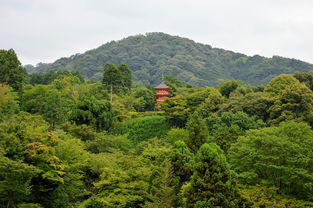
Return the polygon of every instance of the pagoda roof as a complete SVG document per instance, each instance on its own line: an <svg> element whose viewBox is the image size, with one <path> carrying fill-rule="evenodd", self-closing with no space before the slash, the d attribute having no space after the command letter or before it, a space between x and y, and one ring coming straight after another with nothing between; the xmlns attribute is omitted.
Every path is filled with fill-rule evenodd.
<svg viewBox="0 0 313 208"><path fill-rule="evenodd" d="M171 89L171 88L162 82L162 83L155 87L153 88L156 89Z"/></svg>

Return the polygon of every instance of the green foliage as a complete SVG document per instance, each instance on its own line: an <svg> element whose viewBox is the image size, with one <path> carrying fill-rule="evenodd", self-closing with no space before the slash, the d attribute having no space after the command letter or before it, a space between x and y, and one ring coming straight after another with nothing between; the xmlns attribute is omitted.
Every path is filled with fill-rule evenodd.
<svg viewBox="0 0 313 208"><path fill-rule="evenodd" d="M86 125L87 124L77 125L67 122L62 125L62 129L69 134L76 138L78 138L82 140L83 141L94 140L96 137L97 133L94 127Z"/></svg>
<svg viewBox="0 0 313 208"><path fill-rule="evenodd" d="M18 207L19 208L43 208L40 204L28 203L21 203L23 204L18 204L17 208Z"/></svg>
<svg viewBox="0 0 313 208"><path fill-rule="evenodd" d="M82 141L71 136L62 131L55 132L55 133L59 140L59 141L56 147L56 154L61 161L63 162L65 175L63 176L64 181L52 194L57 196L53 203L50 207L69 207L71 202L80 197L86 196L87 194L83 183L84 171L88 166L89 158L89 153L85 150L85 146Z"/></svg>
<svg viewBox="0 0 313 208"><path fill-rule="evenodd" d="M46 63L38 66L51 70L49 74L30 75L31 84L24 87L24 92L14 92L9 85L0 84L0 207L47 207L51 208L74 207L118 207L122 208L135 207L250 207L312 207L312 202L297 199L313 200L312 154L313 132L308 125L298 121L305 121L313 124L312 93L311 89L312 75L298 72L294 75L282 75L274 78L266 88L245 86L238 81L225 81L217 88L190 88L186 82L196 85L217 84L221 75L226 79L249 79L257 74L256 81L265 82L285 68L280 66L293 65L287 72L297 68L309 72L311 66L298 61L275 57L268 59L258 56L250 57L201 45L174 37L153 33L146 36L140 36L111 44L112 53L97 55L97 64L103 64L100 57L108 55L114 64L130 63L137 82L152 83L159 79L162 71L167 74L167 82L173 89L175 96L160 104L162 111L154 111L154 92L152 86L131 88L131 72L126 65L106 65L109 77L103 77L106 84L90 81L84 83L77 72L53 72ZM72 65L71 67L88 69L87 75L100 80L103 74L94 67L88 67L95 52L90 50L84 66ZM237 172L242 183L240 194L222 149L226 152L232 168ZM152 43L154 47L132 54L139 42L144 49ZM115 82L111 102L107 101L111 81ZM57 62L60 69L66 68L66 57ZM133 42L122 52L118 47L129 41ZM124 58L130 62L121 62L117 55L126 51ZM71 59L76 61L85 55L75 55ZM222 70L227 69L220 75L219 64L223 65ZM264 128L266 123L277 127ZM281 123L292 118L293 122ZM150 59L136 59L143 56ZM179 51L188 51L187 55ZM266 75L262 72L266 67Z"/></svg>
<svg viewBox="0 0 313 208"><path fill-rule="evenodd" d="M9 49L11 50L0 50L0 83L8 84L9 85L15 90L21 92L22 88L23 85L25 81L26 73L25 69L21 66L21 64L16 55L16 54L13 49Z"/></svg>
<svg viewBox="0 0 313 208"><path fill-rule="evenodd" d="M82 83L85 81L78 71L72 71L72 72L64 70L57 70L59 71L44 73L32 73L28 75L28 81L29 83L34 85L37 84L42 84L46 85L51 83L55 80L57 79L61 79L67 76L68 77L74 77L78 78L79 82Z"/></svg>
<svg viewBox="0 0 313 208"><path fill-rule="evenodd" d="M56 124L60 124L67 120L69 115L68 116L68 112L71 105L71 101L67 98L59 91L49 86L39 85L35 85L37 86L27 88L24 93L23 98L22 106L24 110L30 113L38 114L42 115L45 120L49 122L52 126L54 128Z"/></svg>
<svg viewBox="0 0 313 208"><path fill-rule="evenodd" d="M154 170L151 176L149 192L148 198L149 200L145 203L144 207L147 208L172 208L174 204L174 201L176 196L174 191L172 187L171 188L172 180L172 173L170 164L167 161L165 164L154 169Z"/></svg>
<svg viewBox="0 0 313 208"><path fill-rule="evenodd" d="M183 187L185 200L185 207L190 207L200 208L205 207L209 208L220 207L245 207L239 194L238 189L236 185L228 164L222 150L215 144L211 143L202 145L196 155L195 160L194 170L190 183Z"/></svg>
<svg viewBox="0 0 313 208"><path fill-rule="evenodd" d="M299 81L291 75L287 74L282 74L272 79L268 85L266 86L265 91L268 92L273 95L278 95L279 93L287 88L296 84L300 82Z"/></svg>
<svg viewBox="0 0 313 208"><path fill-rule="evenodd" d="M169 130L166 136L166 141L170 143L170 144L174 144L177 141L182 141L186 142L189 138L189 135L187 130L185 129L175 128L173 128Z"/></svg>
<svg viewBox="0 0 313 208"><path fill-rule="evenodd" d="M293 120L304 121L308 122L313 126L313 92L302 83L297 83L295 84L291 84L284 89L280 91L276 98L274 103L268 110L270 117L269 124L276 125L283 121L288 120Z"/></svg>
<svg viewBox="0 0 313 208"><path fill-rule="evenodd" d="M113 115L110 102L106 100L101 100L97 99L93 96L82 96L74 108L72 112L71 119L73 121L78 125L85 124L94 126L96 129L101 130L108 130L112 127L113 123Z"/></svg>
<svg viewBox="0 0 313 208"><path fill-rule="evenodd" d="M208 141L208 130L204 120L201 118L197 112L196 112L192 114L186 125L186 128L188 132L189 136L188 140L186 142L188 146L192 151L193 152L197 152L197 151L202 145Z"/></svg>
<svg viewBox="0 0 313 208"><path fill-rule="evenodd" d="M304 83L309 89L313 90L313 75L309 73L303 72L295 72L293 76L302 83Z"/></svg>
<svg viewBox="0 0 313 208"><path fill-rule="evenodd" d="M176 194L178 193L180 188L183 183L187 182L192 174L193 168L193 155L190 151L186 144L182 141L176 141L170 155L170 160L172 168L173 174L176 178L176 182L178 187L176 187Z"/></svg>
<svg viewBox="0 0 313 208"><path fill-rule="evenodd" d="M126 90L126 91L130 89L132 84L132 77L131 72L127 65L123 64L120 64L118 67L118 68L121 72L121 84L123 88L124 86L124 90Z"/></svg>
<svg viewBox="0 0 313 208"><path fill-rule="evenodd" d="M178 79L173 76L168 75L164 77L165 83L166 84L172 88L172 89L180 87L178 88L180 88L184 87L189 88L193 87L191 85L186 83L183 81Z"/></svg>
<svg viewBox="0 0 313 208"><path fill-rule="evenodd" d="M254 208L261 208L259 207L268 208L298 208L313 207L313 203L305 201L297 200L293 198L286 196L279 195L279 191L278 188L274 187L267 187L265 183L260 185L252 186L245 186L241 185L240 188L240 192L243 198L252 203L251 207Z"/></svg>
<svg viewBox="0 0 313 208"><path fill-rule="evenodd" d="M15 203L22 202L25 197L31 193L31 179L35 177L39 173L39 169L31 165L28 165L20 161L15 161L8 158L0 154L0 206L5 207L11 208L15 207Z"/></svg>
<svg viewBox="0 0 313 208"><path fill-rule="evenodd" d="M188 94L190 95L185 96L186 101L188 108L189 108L193 111L194 110L202 103L211 95L217 92L215 90L214 88L199 88L201 89L197 89L195 92Z"/></svg>
<svg viewBox="0 0 313 208"><path fill-rule="evenodd" d="M12 93L11 92L12 89L7 85L1 84L0 87L0 109L2 110L10 101L14 99L14 94Z"/></svg>
<svg viewBox="0 0 313 208"><path fill-rule="evenodd" d="M214 88L202 88L198 89L192 88L195 89L190 92L186 91L182 94L166 100L161 103L161 109L165 111L165 115L167 119L172 126L179 127L184 127L190 115L190 112L198 111L201 115L206 116L213 112L218 111L219 105L223 102L223 98L221 94Z"/></svg>
<svg viewBox="0 0 313 208"><path fill-rule="evenodd" d="M274 102L274 98L267 93L259 92L253 92L245 95L235 96L231 96L226 102L221 105L219 110L218 113L225 112L236 112L241 111L249 115L250 116L254 116L264 121L268 120L270 116L268 110L273 104Z"/></svg>
<svg viewBox="0 0 313 208"><path fill-rule="evenodd" d="M168 159L171 150L171 146L162 139L154 138L153 138L146 141L142 142L136 146L136 154L141 156L142 160L144 161L150 165L158 167L162 165L164 161Z"/></svg>
<svg viewBox="0 0 313 208"><path fill-rule="evenodd" d="M228 98L230 94L243 84L241 81L235 80L225 80L227 81L223 81L221 84L220 83L218 87L222 95Z"/></svg>
<svg viewBox="0 0 313 208"><path fill-rule="evenodd" d="M20 109L19 104L17 100L17 96L15 92L12 92L12 87L11 89L8 85L0 84L0 120L2 115L4 116L5 115L17 113Z"/></svg>
<svg viewBox="0 0 313 208"><path fill-rule="evenodd" d="M134 109L137 109L135 110L140 112L144 111L152 111L154 108L154 99L155 101L154 93L150 90L148 88L142 87L137 87L132 89L132 95L134 99L133 104Z"/></svg>
<svg viewBox="0 0 313 208"><path fill-rule="evenodd" d="M282 73L292 73L297 71L310 72L313 68L311 64L294 59L290 59L277 56L270 58L266 58L258 55L252 56L248 56L223 49L213 48L209 45L197 43L189 39L162 33L148 33L144 35L131 36L118 41L111 41L95 49L87 51L86 53L74 55L67 58L62 58L51 64L39 64L35 69L30 67L28 68L33 71L55 71L61 69L65 69L70 71L77 70L87 79L98 80L102 80L103 63L113 63L117 65L125 62L132 70L134 81L139 84L146 85L155 85L161 83L162 71L167 75L173 76L178 79L194 86L208 86L217 85L221 80L243 80L246 84L257 85L265 84L274 77Z"/></svg>
<svg viewBox="0 0 313 208"><path fill-rule="evenodd" d="M161 116L145 116L147 117L142 117L129 120L123 123L115 129L115 133L120 134L128 134L128 138L134 142L134 143L138 143L149 139L155 137L161 138L164 137L169 129L169 124L166 122L165 117Z"/></svg>
<svg viewBox="0 0 313 208"><path fill-rule="evenodd" d="M171 95L175 96L178 89L179 88L192 88L192 86L181 80L180 80L173 76L167 75L168 76L164 76L164 83L172 89L170 91Z"/></svg>
<svg viewBox="0 0 313 208"><path fill-rule="evenodd" d="M131 86L132 80L131 76L131 72L128 67L127 65L122 64L118 66L118 67L111 63L107 63L104 67L103 78L102 82L107 88L107 89L110 93L110 99L112 103L112 93L124 92L129 90Z"/></svg>
<svg viewBox="0 0 313 208"><path fill-rule="evenodd" d="M57 189L60 184L64 183L64 166L56 154L55 149L57 141L55 135L48 132L49 125L39 116L34 116L24 112L6 118L6 120L0 123L0 145L5 151L4 156L12 160L34 166L38 170L38 174L32 178L30 186L33 188L28 198L34 202L49 206L54 197L50 194Z"/></svg>
<svg viewBox="0 0 313 208"><path fill-rule="evenodd" d="M206 119L206 123L208 127L210 136L212 141L219 145L221 149L227 152L231 145L236 142L238 137L245 134L245 131L251 129L256 129L260 128L265 127L265 123L261 120L257 120L253 117L250 117L246 114L242 112L230 113L232 112L225 112L218 116L213 114Z"/></svg>
<svg viewBox="0 0 313 208"><path fill-rule="evenodd" d="M99 203L99 207L111 207L109 208L118 207L122 208L135 207L141 207L147 198L148 194L147 191L148 187L148 183L147 179L149 174L149 170L140 159L139 157L124 155L121 153L116 153L112 154L103 154L99 161L103 168L97 169L100 173L100 180L94 183L94 186L98 194L96 197L92 197L86 201L87 206L85 205L80 207L96 207ZM93 166L93 160L90 165ZM89 201L97 201L92 203Z"/></svg>
<svg viewBox="0 0 313 208"><path fill-rule="evenodd" d="M206 117L210 115L212 113L217 112L220 107L220 105L224 102L224 98L218 90L214 88L213 87L210 93L206 99L200 104L197 110L202 116L202 117Z"/></svg>
<svg viewBox="0 0 313 208"><path fill-rule="evenodd" d="M104 66L103 78L102 82L107 88L107 89L110 93L110 101L112 101L112 95L113 91L118 93L118 89L117 89L121 83L122 77L122 73L114 64L108 63Z"/></svg>
<svg viewBox="0 0 313 208"><path fill-rule="evenodd" d="M239 112L234 113L230 112L225 112L220 115L221 116L212 115L207 118L206 119L206 123L210 132L217 132L219 127L221 126L225 126L229 127L233 125L237 125L241 130L246 131L244 130L255 129L265 127L265 123L261 120L257 120L255 117L251 117L246 114L247 113Z"/></svg>
<svg viewBox="0 0 313 208"><path fill-rule="evenodd" d="M187 109L187 104L186 100L182 99L182 97L178 96L175 97L170 99L167 99L161 103L161 110L162 108L165 112L164 114L167 120L172 126L179 127L184 127L188 119L190 113L190 109L188 107Z"/></svg>
<svg viewBox="0 0 313 208"><path fill-rule="evenodd" d="M98 134L95 140L91 141L88 142L87 145L88 150L93 153L110 152L114 152L118 151L127 152L131 149L132 145L132 142L128 139L126 135L118 135L120 136L108 135Z"/></svg>
<svg viewBox="0 0 313 208"><path fill-rule="evenodd" d="M239 137L237 143L232 146L229 151L230 159L230 163L236 172L238 172L242 182L249 184L253 184L257 183L261 180L267 180L269 184L277 187L281 191L285 193L294 195L299 198L306 199L312 199L313 194L312 183L313 185L312 164L312 153L311 148L313 144L313 132L308 125L304 123L286 122L287 123L282 123L277 127L273 127L256 130L251 130L247 132L246 136Z"/></svg>

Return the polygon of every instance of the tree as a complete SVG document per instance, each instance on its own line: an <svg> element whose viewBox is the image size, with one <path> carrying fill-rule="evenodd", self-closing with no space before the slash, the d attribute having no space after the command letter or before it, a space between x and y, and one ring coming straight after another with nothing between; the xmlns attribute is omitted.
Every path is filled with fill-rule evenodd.
<svg viewBox="0 0 313 208"><path fill-rule="evenodd" d="M196 155L193 176L192 174L190 184L186 185L183 189L185 200L185 207L192 208L213 208L217 207L234 208L240 208L245 207L239 193L231 171L222 150L214 143L208 144L203 144L200 148Z"/></svg>
<svg viewBox="0 0 313 208"><path fill-rule="evenodd" d="M271 127L255 130L249 130L245 136L239 137L237 143L233 144L229 151L230 163L233 169L238 173L242 183L249 184L256 184L265 179L269 185L276 186L282 193L291 194L302 199L312 199L313 195L313 175L312 171L313 163L312 159L313 155L312 151L313 139L313 133L308 124L291 121L282 123L277 127Z"/></svg>
<svg viewBox="0 0 313 208"><path fill-rule="evenodd" d="M13 49L9 49L11 50L0 50L0 83L2 83L10 85L13 89L17 91L21 91L24 81L25 81L26 73L25 69L21 66L21 64L16 55Z"/></svg>
<svg viewBox="0 0 313 208"><path fill-rule="evenodd" d="M172 169L173 179L172 183L173 183L174 192L176 197L174 200L175 207L180 207L182 204L181 189L182 186L189 181L193 171L194 156L190 151L186 144L182 141L178 141L176 142L175 142L172 150L170 154L170 161Z"/></svg>
<svg viewBox="0 0 313 208"><path fill-rule="evenodd" d="M108 63L104 66L103 80L103 84L105 84L106 85L108 90L110 93L110 100L112 103L112 96L114 90L115 92L121 83L122 77L123 76L120 69L117 68L114 64Z"/></svg>
<svg viewBox="0 0 313 208"><path fill-rule="evenodd" d="M204 120L201 118L197 112L196 112L192 114L186 125L186 128L189 134L189 137L187 141L186 142L191 151L195 153L201 146L202 145L207 142L208 138L208 130Z"/></svg>
<svg viewBox="0 0 313 208"><path fill-rule="evenodd" d="M274 96L279 94L279 92L280 92L287 88L291 86L299 83L299 82L296 78L289 74L282 74L278 76L277 76L270 81L270 83L266 86L265 91L266 92L267 92Z"/></svg>
<svg viewBox="0 0 313 208"><path fill-rule="evenodd" d="M15 162L11 162L5 159L2 164L6 164L1 168L6 168L6 166L12 165L12 175L4 177L12 177L21 174L20 180L23 185L21 183L21 191L29 189L26 182L28 177L32 179L30 184L31 190L29 190L27 201L40 203L46 207L52 207L51 205L56 197L51 194L64 182L64 166L61 161L56 155L55 148L57 141L56 136L52 133L48 131L49 125L39 116L34 116L25 112L21 112L18 114L9 116L4 121L0 123L0 148L3 148L5 152L4 156ZM19 163L26 164L39 170L37 174L31 177L29 176L32 174L24 172L24 170L32 170L34 169ZM15 183L19 183L17 180Z"/></svg>
<svg viewBox="0 0 313 208"><path fill-rule="evenodd" d="M238 137L245 134L245 131L251 129L256 129L260 128L265 127L265 123L261 120L258 120L254 117L250 117L246 114L242 112L230 113L232 112L223 112L220 116L212 115L206 118L206 123L209 129L210 135L212 137L212 141L219 145L219 146L223 151L227 152L231 145L236 142Z"/></svg>
<svg viewBox="0 0 313 208"><path fill-rule="evenodd" d="M171 186L172 184L172 173L170 165L168 162L164 162L166 163L160 167L155 168L152 173L150 177L149 192L149 196L148 194L149 201L146 202L144 207L147 208L172 208L174 204L174 200L176 196L176 194Z"/></svg>
<svg viewBox="0 0 313 208"><path fill-rule="evenodd" d="M132 95L134 98L133 102L133 106L136 110L140 112L143 111L152 111L154 107L154 99L155 101L154 93L150 90L148 88L142 87L137 87L132 89Z"/></svg>
<svg viewBox="0 0 313 208"><path fill-rule="evenodd" d="M190 110L187 106L186 100L185 100L180 96L176 96L176 97L168 99L167 99L161 103L161 109L165 111L165 114L166 118L171 125L173 126L180 127L184 127L188 119L189 113L190 115Z"/></svg>
<svg viewBox="0 0 313 208"><path fill-rule="evenodd" d="M62 80L65 77L71 77L73 81L75 76L75 78L77 78L79 83L83 83L84 81L83 77L81 76L79 72L75 71L73 71L59 70L59 71L44 73L34 73L28 74L28 82L33 85L38 84L42 84L46 85L51 83L55 80L58 79Z"/></svg>
<svg viewBox="0 0 313 208"><path fill-rule="evenodd" d="M51 124L52 128L55 128L56 125L62 123L68 119L68 112L71 106L71 101L68 99L59 91L50 86L36 85L36 86L26 89L23 97L23 101L22 106L25 111L36 114L41 114L45 119L47 121Z"/></svg>
<svg viewBox="0 0 313 208"><path fill-rule="evenodd" d="M59 141L56 147L56 153L57 157L61 160L64 166L64 171L65 173L63 178L64 182L57 187L51 194L55 197L53 201L49 207L53 208L64 207L70 207L72 201L75 201L89 194L86 189L83 179L84 179L84 171L87 169L90 156L90 153L85 150L85 146L83 142L79 139L74 138L70 135L60 130L55 133Z"/></svg>
<svg viewBox="0 0 313 208"><path fill-rule="evenodd" d="M111 154L97 154L92 157L89 163L93 173L97 172L100 176L94 184L94 189L98 195L91 197L82 204L86 205L80 207L93 207L97 208L100 207L113 208L118 207L122 208L137 207L142 207L148 196L148 183L147 179L150 173L148 166L138 157L127 155L118 152Z"/></svg>
<svg viewBox="0 0 313 208"><path fill-rule="evenodd" d="M225 112L243 112L249 115L250 116L254 116L258 118L258 119L262 119L265 122L270 118L268 110L273 104L274 100L273 96L268 93L260 92L256 92L254 93L249 93L245 95L236 96L232 96L224 103L220 105L220 110L219 108L218 113Z"/></svg>
<svg viewBox="0 0 313 208"><path fill-rule="evenodd" d="M20 109L18 102L16 93L12 91L12 88L7 85L1 84L0 85L0 117L1 119L1 114L4 116L9 114L13 114L18 112Z"/></svg>
<svg viewBox="0 0 313 208"><path fill-rule="evenodd" d="M166 121L165 117L159 116L147 116L145 117L141 117L129 120L123 123L115 129L115 133L118 134L128 134L128 138L134 142L137 143L156 137L161 138L166 135L166 134L169 129L169 125Z"/></svg>
<svg viewBox="0 0 313 208"><path fill-rule="evenodd" d="M292 208L296 208L313 207L313 203L308 201L297 200L293 197L283 195L279 194L279 190L277 187L269 186L265 183L266 184L259 184L255 186L241 185L240 186L240 192L243 198L251 202L252 206L250 207L255 208L287 208L285 207Z"/></svg>
<svg viewBox="0 0 313 208"><path fill-rule="evenodd" d="M295 72L293 76L302 83L304 83L309 89L313 90L313 75L309 73L303 72Z"/></svg>
<svg viewBox="0 0 313 208"><path fill-rule="evenodd" d="M166 136L166 141L171 144L173 144L177 141L184 141L184 142L188 140L189 136L189 134L187 130L185 129L175 128L171 128L168 132Z"/></svg>
<svg viewBox="0 0 313 208"><path fill-rule="evenodd" d="M21 161L15 161L8 158L0 154L0 194L1 192L0 199L0 206L10 208L16 207L16 204L25 200L25 197L31 193L31 179L35 177L40 171L35 167L31 165L26 164Z"/></svg>
<svg viewBox="0 0 313 208"><path fill-rule="evenodd" d="M228 98L231 93L232 92L238 88L239 87L243 85L242 81L236 80L227 80L223 81L221 84L220 83L218 87L222 95Z"/></svg>
<svg viewBox="0 0 313 208"><path fill-rule="evenodd" d="M71 115L71 120L75 122L78 125L85 124L94 126L97 130L109 130L112 126L114 122L113 119L113 115L112 110L111 103L106 100L98 99L97 99L93 96L82 96L74 108Z"/></svg>
<svg viewBox="0 0 313 208"><path fill-rule="evenodd" d="M112 95L114 91L116 93L121 92L125 92L129 91L132 84L132 79L131 72L128 67L128 66L124 64L120 64L118 67L113 64L109 63L106 63L104 67L103 79L102 83L106 85L108 90L110 93L110 100L112 103Z"/></svg>
<svg viewBox="0 0 313 208"><path fill-rule="evenodd" d="M170 155L170 159L172 167L173 174L177 177L178 181L178 184L180 184L180 186L184 183L188 181L192 173L193 167L193 155L190 151L186 144L182 141L176 141Z"/></svg>
<svg viewBox="0 0 313 208"><path fill-rule="evenodd" d="M270 116L269 120L269 124L276 125L283 121L288 120L293 120L304 121L308 122L313 126L313 92L304 84L299 82L285 87L285 89L280 91L280 92L276 97L274 104L268 109Z"/></svg>
<svg viewBox="0 0 313 208"><path fill-rule="evenodd" d="M215 112L218 111L218 110L220 106L224 101L224 98L218 90L213 88L211 91L211 92L207 98L200 104L197 110L202 116L202 117L206 117L210 114Z"/></svg>
<svg viewBox="0 0 313 208"><path fill-rule="evenodd" d="M120 64L118 67L118 68L121 72L121 84L125 89L125 90L129 91L131 87L132 83L132 77L131 72L127 65L123 64Z"/></svg>

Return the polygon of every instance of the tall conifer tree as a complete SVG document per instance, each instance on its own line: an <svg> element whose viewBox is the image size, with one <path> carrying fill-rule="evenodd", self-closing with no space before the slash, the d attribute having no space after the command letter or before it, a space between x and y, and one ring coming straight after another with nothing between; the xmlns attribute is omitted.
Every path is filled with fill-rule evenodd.
<svg viewBox="0 0 313 208"><path fill-rule="evenodd" d="M188 147L193 151L191 152L197 152L197 151L201 146L202 145L207 142L208 134L208 130L204 120L201 118L197 112L195 112L190 118L187 123L186 126L187 131L188 129L189 135L189 140L188 138L187 143Z"/></svg>
<svg viewBox="0 0 313 208"><path fill-rule="evenodd" d="M215 143L211 143L202 145L197 154L195 158L195 162L193 175L191 177L191 181L189 185L185 187L184 193L185 199L185 207L192 208L239 208L247 207L241 202L243 202L239 194L235 183L231 173L230 169L223 152Z"/></svg>

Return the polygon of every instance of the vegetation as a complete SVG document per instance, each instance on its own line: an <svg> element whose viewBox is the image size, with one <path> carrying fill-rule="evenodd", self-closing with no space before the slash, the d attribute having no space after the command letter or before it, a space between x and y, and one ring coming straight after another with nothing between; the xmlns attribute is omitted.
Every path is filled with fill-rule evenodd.
<svg viewBox="0 0 313 208"><path fill-rule="evenodd" d="M284 74L276 76L265 86L250 86L238 80L225 80L216 87L193 87L176 77L166 76L166 83L171 86L173 95L155 108L153 89L149 86L132 86L131 72L126 65L105 64L102 68L102 81L85 81L78 72L61 71L38 74L26 74L21 67L13 50L1 51L0 76L0 207L15 208L93 208L182 208L201 207L242 208L246 207L259 208L284 208L313 207L313 129L313 108L312 75L307 73ZM165 44L163 39L154 40L158 37L170 38L163 34L151 34L146 37L129 38L117 43L111 43L110 47L132 40L135 44L148 38L156 44ZM250 63L248 57L239 59L237 63L245 69L244 63ZM199 45L189 54L196 54L197 50L206 50L206 46ZM3 64L14 60L12 65ZM180 41L176 42L179 51Z"/></svg>
<svg viewBox="0 0 313 208"><path fill-rule="evenodd" d="M77 71L87 79L94 80L102 80L103 70L104 63L112 63L118 65L126 63L132 71L134 82L140 85L156 85L160 83L162 74L172 76L193 86L214 86L218 84L223 80L240 80L247 84L259 85L268 83L274 77L282 73L309 72L313 72L313 65L294 59L290 59L277 56L270 58L266 58L258 55L250 56L218 48L213 48L209 45L198 43L188 39L161 33L148 33L145 35L130 36L119 41L112 41L92 50L90 50L82 54L76 54L67 58L61 58L50 64L39 63L36 67L30 65L26 66L29 72L53 72L62 69L70 71Z"/></svg>

